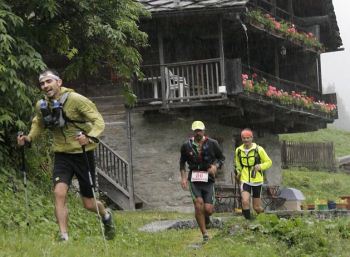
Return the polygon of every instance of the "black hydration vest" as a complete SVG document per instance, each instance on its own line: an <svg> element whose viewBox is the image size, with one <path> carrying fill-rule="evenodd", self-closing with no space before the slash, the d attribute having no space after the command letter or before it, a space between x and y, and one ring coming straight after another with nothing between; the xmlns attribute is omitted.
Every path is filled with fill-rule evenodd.
<svg viewBox="0 0 350 257"><path fill-rule="evenodd" d="M210 166L212 164L213 160L212 160L209 152L208 137L205 137L204 142L202 143L200 151L193 146L193 140L192 138L188 140L187 146L186 153L187 151L189 169L192 170L207 170Z"/></svg>
<svg viewBox="0 0 350 257"><path fill-rule="evenodd" d="M65 92L60 98L59 100L54 100L51 104L51 108L49 107L48 102L44 99L40 100L40 108L43 118L43 120L45 128L51 128L49 129L58 128L62 128L69 122L74 123L72 124L80 129L75 123L85 123L85 121L73 120L68 117L65 113L63 108L66 101L68 97L70 92Z"/></svg>
<svg viewBox="0 0 350 257"><path fill-rule="evenodd" d="M242 150L239 147L238 151L238 155L237 153L241 166L244 167L248 167L248 169L249 169L257 164L260 164L261 162L260 156L258 150L259 147L258 144L254 150L254 163L253 165L249 165L249 159L253 157L251 156L242 157L242 153L241 155ZM248 165L244 165L242 161L242 158L247 159L247 162L246 162ZM249 155L249 152L248 153Z"/></svg>

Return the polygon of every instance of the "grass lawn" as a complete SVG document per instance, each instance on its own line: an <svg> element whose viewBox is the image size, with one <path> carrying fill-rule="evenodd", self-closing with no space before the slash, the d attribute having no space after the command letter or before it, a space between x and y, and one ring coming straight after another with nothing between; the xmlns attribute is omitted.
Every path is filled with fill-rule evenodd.
<svg viewBox="0 0 350 257"><path fill-rule="evenodd" d="M328 200L336 200L341 196L350 195L350 174L340 172L336 173L332 173L324 171L315 171L304 169L289 169L287 170L283 170L282 179L283 183L283 187L289 187L296 188L302 191L306 198L306 202L313 203L316 199L321 200L321 199Z"/></svg>
<svg viewBox="0 0 350 257"><path fill-rule="evenodd" d="M28 229L24 228L10 229L0 228L0 257L38 257L42 256L59 257L74 257L78 256L89 257L118 256L181 257L200 256L227 257L231 256L244 257L261 257L288 256L292 257L307 256L349 256L350 246L348 242L350 235L350 220L342 218L336 221L318 221L311 217L307 218L291 220L279 220L275 215L260 215L256 221L247 222L242 217L232 216L222 230L214 229L209 232L212 239L205 245L200 244L201 238L198 229L191 229L171 230L154 233L141 232L137 230L143 225L156 220L184 218L191 218L187 215L176 213L164 213L140 211L132 212L122 211L113 213L117 224L117 234L115 239L107 242L107 250L98 231L98 224L92 215L84 215L88 224L79 226L71 230L70 241L63 243L56 242L56 229L50 226L45 230L41 224L34 224ZM192 247L193 243L200 247ZM71 219L76 219L72 214Z"/></svg>

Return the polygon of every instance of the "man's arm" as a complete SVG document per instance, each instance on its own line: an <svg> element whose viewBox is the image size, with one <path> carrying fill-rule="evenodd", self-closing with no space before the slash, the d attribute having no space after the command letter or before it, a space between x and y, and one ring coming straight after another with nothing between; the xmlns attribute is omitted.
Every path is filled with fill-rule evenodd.
<svg viewBox="0 0 350 257"><path fill-rule="evenodd" d="M265 150L260 146L259 145L258 153L260 157L261 163L259 165L261 171L263 171L269 169L272 165L272 161L268 155L267 154Z"/></svg>
<svg viewBox="0 0 350 257"><path fill-rule="evenodd" d="M183 189L187 189L188 187L188 182L186 168L186 163L187 159L185 146L184 144L181 148L180 165L181 183L181 185Z"/></svg>
<svg viewBox="0 0 350 257"><path fill-rule="evenodd" d="M214 140L213 143L213 147L214 151L215 159L214 163L212 163L208 170L209 173L215 177L217 170L221 168L224 163L225 158L219 145L217 141Z"/></svg>
<svg viewBox="0 0 350 257"><path fill-rule="evenodd" d="M237 148L236 147L235 154L235 174L237 179L239 179L241 174L242 168L239 158L238 153L239 149Z"/></svg>
<svg viewBox="0 0 350 257"><path fill-rule="evenodd" d="M85 117L85 120L91 123L92 124L92 128L91 129L86 135L91 138L98 138L102 133L104 131L105 125L102 115L100 113L97 109L94 103L87 98L83 96L78 94L74 94L74 100L79 102L77 103L77 107L79 111L79 113Z"/></svg>
<svg viewBox="0 0 350 257"><path fill-rule="evenodd" d="M30 131L28 135L20 135L17 137L17 141L19 145L23 145L27 142L30 143L40 136L44 130L45 129L44 126L42 117L39 106L39 103L37 103L35 109L35 115L33 119L32 120L31 127Z"/></svg>
<svg viewBox="0 0 350 257"><path fill-rule="evenodd" d="M221 168L224 163L225 159L225 158L219 145L217 141L213 141L213 145L215 157L215 159L214 163L217 169Z"/></svg>

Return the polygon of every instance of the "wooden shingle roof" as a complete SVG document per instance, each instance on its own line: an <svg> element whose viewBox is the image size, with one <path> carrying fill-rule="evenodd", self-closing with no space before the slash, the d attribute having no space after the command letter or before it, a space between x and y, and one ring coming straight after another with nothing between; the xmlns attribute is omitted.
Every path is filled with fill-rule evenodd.
<svg viewBox="0 0 350 257"><path fill-rule="evenodd" d="M327 14L329 17L330 22L329 25L329 33L330 33L328 45L331 50L335 50L343 45L342 40L340 34L339 28L337 22L336 15L334 10L333 1L331 0L324 0L324 3Z"/></svg>
<svg viewBox="0 0 350 257"><path fill-rule="evenodd" d="M237 6L244 6L250 0L137 0L144 5L146 9L153 13L170 11L186 11L190 10L207 9L236 7Z"/></svg>
<svg viewBox="0 0 350 257"><path fill-rule="evenodd" d="M246 6L251 0L136 0L139 2L149 11L152 13L153 17L167 15L171 13L174 14L178 13L195 12L199 11L202 13L207 12L211 12L216 10L220 11L235 8L241 8ZM335 50L341 46L342 46L342 40L340 36L339 30L333 5L333 0L323 0L323 2L318 3L323 5L324 9L323 15L328 15L329 19L328 27L326 30L326 42L324 42L327 46L329 50Z"/></svg>

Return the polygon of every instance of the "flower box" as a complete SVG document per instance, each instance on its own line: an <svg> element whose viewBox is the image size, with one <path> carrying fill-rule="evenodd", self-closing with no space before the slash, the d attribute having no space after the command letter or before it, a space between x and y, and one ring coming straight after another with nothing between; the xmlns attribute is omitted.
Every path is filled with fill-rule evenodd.
<svg viewBox="0 0 350 257"><path fill-rule="evenodd" d="M341 199L346 201L347 202L343 204L346 204L346 207L349 211L350 209L350 196L342 196L340 197Z"/></svg>
<svg viewBox="0 0 350 257"><path fill-rule="evenodd" d="M330 118L337 113L337 106L334 104L326 103L323 101L318 101L311 97L307 96L305 92L296 92L294 91L288 92L278 88L270 84L266 79L261 77L258 74L254 73L250 75L246 74L242 74L242 83L243 91L245 94L255 98L276 103L289 108L296 111L313 113L317 115Z"/></svg>
<svg viewBox="0 0 350 257"><path fill-rule="evenodd" d="M326 204L318 204L317 206L317 210L321 211L325 211L328 210L328 205Z"/></svg>
<svg viewBox="0 0 350 257"><path fill-rule="evenodd" d="M337 203L336 205L336 209L339 210L347 210L347 204L341 203Z"/></svg>
<svg viewBox="0 0 350 257"><path fill-rule="evenodd" d="M308 204L307 206L307 210L315 210L315 204Z"/></svg>
<svg viewBox="0 0 350 257"><path fill-rule="evenodd" d="M311 32L306 33L301 31L298 31L294 24L291 23L284 20L277 20L269 14L265 14L259 10L251 10L246 14L250 24L255 27L269 32L277 36L278 37L282 37L286 38L296 44L304 47L309 50L319 52L324 52L325 50L324 46L319 41Z"/></svg>

